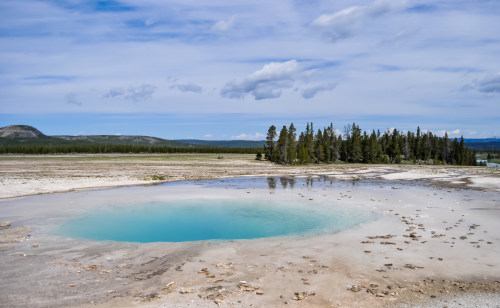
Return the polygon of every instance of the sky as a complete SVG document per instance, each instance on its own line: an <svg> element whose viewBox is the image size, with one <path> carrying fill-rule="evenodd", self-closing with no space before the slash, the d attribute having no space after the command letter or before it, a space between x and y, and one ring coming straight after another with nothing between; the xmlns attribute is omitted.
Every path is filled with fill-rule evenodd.
<svg viewBox="0 0 500 308"><path fill-rule="evenodd" d="M500 0L378 0L374 1L348 0L284 0L264 1L210 0L122 0L107 1L85 0L1 0L0 5L0 126L19 124L33 125L47 135L82 135L86 134L147 135L170 139L232 139L263 140L270 125L275 125L278 129L293 122L299 133L311 121L316 129L332 124L339 130L354 121L363 130L385 130L416 131L417 126L442 136L446 131L451 137L480 138L500 136Z"/></svg>

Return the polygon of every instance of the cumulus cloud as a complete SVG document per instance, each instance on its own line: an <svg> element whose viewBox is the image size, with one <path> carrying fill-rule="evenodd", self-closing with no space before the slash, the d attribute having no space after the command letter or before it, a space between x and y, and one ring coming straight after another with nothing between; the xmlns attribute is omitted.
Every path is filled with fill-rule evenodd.
<svg viewBox="0 0 500 308"><path fill-rule="evenodd" d="M121 98L134 101L136 102L150 100L156 88L154 85L148 84L142 84L140 85L129 86L129 88L125 90L124 88L116 87L111 89L102 96L108 98Z"/></svg>
<svg viewBox="0 0 500 308"><path fill-rule="evenodd" d="M302 90L302 97L306 99L309 99L314 97L320 93L323 92L328 91L332 91L338 85L335 83L327 83L329 84L325 84L312 87L308 88Z"/></svg>
<svg viewBox="0 0 500 308"><path fill-rule="evenodd" d="M233 16L228 19L229 20L220 20L212 26L211 30L217 32L224 32L229 30L234 26L235 22L235 16Z"/></svg>
<svg viewBox="0 0 500 308"><path fill-rule="evenodd" d="M170 86L170 89L177 89L182 92L186 92L201 93L203 89L202 88L201 86L195 84L191 84L191 83L189 84L174 84Z"/></svg>
<svg viewBox="0 0 500 308"><path fill-rule="evenodd" d="M404 6L405 1L385 0L379 0L367 5L361 6L354 6L346 8L331 14L324 14L315 19L312 23L313 26L323 29L325 36L332 41L336 41L350 37L356 34L367 20L378 18L399 8Z"/></svg>
<svg viewBox="0 0 500 308"><path fill-rule="evenodd" d="M66 103L71 105L82 106L82 102L79 100L78 99L76 93L72 92L69 92L65 97Z"/></svg>
<svg viewBox="0 0 500 308"><path fill-rule="evenodd" d="M263 66L263 68L244 78L240 79L236 79L227 83L220 92L223 97L234 98L242 98L248 94L251 94L257 100L276 98L280 97L283 89L289 88L293 87L295 80L300 77L301 73L299 66L296 60L291 60L284 62L272 62Z"/></svg>
<svg viewBox="0 0 500 308"><path fill-rule="evenodd" d="M211 138L214 136L211 134L206 134L205 133L204 138Z"/></svg>
<svg viewBox="0 0 500 308"><path fill-rule="evenodd" d="M237 136L231 136L231 138L229 139L236 140L261 140L265 138L265 135L262 134L257 132L258 133L252 134L247 134L243 133Z"/></svg>
<svg viewBox="0 0 500 308"><path fill-rule="evenodd" d="M488 93L500 93L500 72L493 75L485 77L477 82L477 90L481 92Z"/></svg>

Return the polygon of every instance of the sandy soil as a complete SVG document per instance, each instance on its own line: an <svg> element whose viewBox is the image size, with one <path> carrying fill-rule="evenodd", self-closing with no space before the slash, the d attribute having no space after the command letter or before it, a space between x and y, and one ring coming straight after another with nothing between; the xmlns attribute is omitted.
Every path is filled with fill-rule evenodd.
<svg viewBox="0 0 500 308"><path fill-rule="evenodd" d="M0 258L0 304L6 307L107 306L144 307L251 307L388 307L498 306L500 299L500 174L497 168L414 166L315 165L307 166L279 166L253 160L253 155L225 155L221 160L215 155L161 155L127 156L70 155L66 156L0 156ZM51 227L92 207L98 207L118 198L132 202L145 197L154 198L155 187L143 187L86 191L95 188L150 184L162 182L151 178L163 177L169 181L248 176L277 176L281 175L316 178L321 175L343 183L362 182L374 185L334 185L326 190L312 187L241 189L205 189L192 185L166 187L161 197L178 198L197 192L207 197L286 199L308 201L313 207L332 201L347 207L363 204L380 214L381 218L338 233L303 237L283 237L251 240L140 244L136 243L84 241L52 235L49 231ZM49 193L83 190L66 194ZM41 196L21 197L38 194L49 194Z"/></svg>

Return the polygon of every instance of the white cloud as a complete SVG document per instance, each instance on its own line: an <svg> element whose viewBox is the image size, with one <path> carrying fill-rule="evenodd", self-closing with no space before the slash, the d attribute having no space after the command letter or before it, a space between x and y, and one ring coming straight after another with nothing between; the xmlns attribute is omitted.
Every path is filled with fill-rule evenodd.
<svg viewBox="0 0 500 308"><path fill-rule="evenodd" d="M306 99L309 99L314 97L320 93L322 92L334 90L337 85L336 83L327 83L329 84L325 84L303 89L302 93L302 97Z"/></svg>
<svg viewBox="0 0 500 308"><path fill-rule="evenodd" d="M177 89L182 92L186 92L201 93L203 89L201 86L194 84L191 83L187 84L175 84L169 87L172 89Z"/></svg>
<svg viewBox="0 0 500 308"><path fill-rule="evenodd" d="M65 96L66 102L66 103L71 105L82 106L82 102L78 99L76 93L72 92L70 92Z"/></svg>
<svg viewBox="0 0 500 308"><path fill-rule="evenodd" d="M121 98L134 101L136 102L150 100L156 88L154 85L148 84L142 84L140 85L135 85L131 86L126 90L122 88L118 87L113 88L103 95L103 97L108 98Z"/></svg>
<svg viewBox="0 0 500 308"><path fill-rule="evenodd" d="M311 24L323 30L326 37L331 40L335 41L350 37L354 35L363 28L364 24L371 19L376 19L395 10L404 6L405 1L395 0L379 0L363 6L352 6L341 10L331 14L323 14L317 18Z"/></svg>
<svg viewBox="0 0 500 308"><path fill-rule="evenodd" d="M261 69L246 77L241 79L237 79L227 83L222 89L220 94L224 97L233 98L242 98L248 94L253 95L256 100L276 98L280 97L283 89L289 88L293 87L295 80L299 78L301 74L297 60L291 60L286 62L272 62L266 65Z"/></svg>
<svg viewBox="0 0 500 308"><path fill-rule="evenodd" d="M211 30L217 32L224 32L229 30L234 27L235 21L235 16L231 16L228 20L220 20L212 26Z"/></svg>
<svg viewBox="0 0 500 308"><path fill-rule="evenodd" d="M211 134L206 134L205 133L204 138L211 138L214 136Z"/></svg>
<svg viewBox="0 0 500 308"><path fill-rule="evenodd" d="M243 133L237 136L231 136L231 138L229 139L236 140L263 140L265 137L266 136L258 132L254 134L247 134Z"/></svg>

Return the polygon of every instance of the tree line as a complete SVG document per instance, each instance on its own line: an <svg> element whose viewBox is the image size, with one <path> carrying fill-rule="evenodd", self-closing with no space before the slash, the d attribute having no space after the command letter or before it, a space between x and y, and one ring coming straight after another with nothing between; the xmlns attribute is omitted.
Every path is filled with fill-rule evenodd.
<svg viewBox="0 0 500 308"><path fill-rule="evenodd" d="M47 145L15 146L0 146L0 154L6 154L10 153L15 154L59 154L82 153L98 154L109 153L132 153L136 154L141 153L203 153L226 154L232 153L237 154L255 154L260 150L253 148L231 148L209 147L184 148L178 147L148 146L120 145L112 145L96 144L94 145L69 145L51 146Z"/></svg>
<svg viewBox="0 0 500 308"><path fill-rule="evenodd" d="M463 136L459 140L455 137L452 141L446 133L444 137L439 137L428 131L422 132L418 127L416 134L412 132L403 133L395 129L382 133L374 130L369 134L361 129L355 123L345 126L343 134L334 129L333 125L314 131L313 123L307 123L306 130L297 135L296 129L292 122L288 128L285 124L278 134L275 126L271 125L267 133L266 142L264 146L264 155L266 160L282 164L329 163L339 162L362 163L392 163L399 164L406 160L414 163L439 164L448 164L474 166L478 164L475 153L466 147Z"/></svg>

